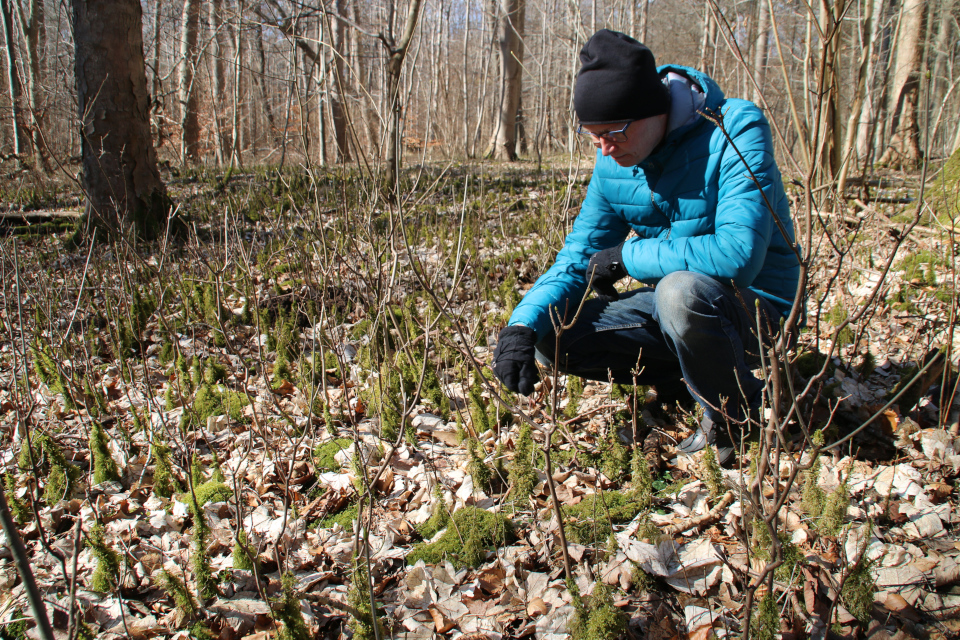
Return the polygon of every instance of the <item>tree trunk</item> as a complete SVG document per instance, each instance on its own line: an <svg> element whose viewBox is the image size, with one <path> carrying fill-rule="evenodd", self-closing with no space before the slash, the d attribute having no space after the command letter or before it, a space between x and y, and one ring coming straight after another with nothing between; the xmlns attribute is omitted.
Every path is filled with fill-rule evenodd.
<svg viewBox="0 0 960 640"><path fill-rule="evenodd" d="M926 12L926 0L905 0L901 16L901 24L896 49L896 65L894 71L893 90L889 97L888 116L891 127L891 136L890 141L879 161L880 165L915 166L921 161L917 115L921 69L923 35Z"/></svg>
<svg viewBox="0 0 960 640"><path fill-rule="evenodd" d="M15 156L19 165L22 159L24 138L22 126L22 115L20 111L21 89L20 80L16 70L17 64L17 51L16 42L13 30L12 17L9 0L0 0L0 16L2 23L5 44L4 48L9 96L11 104L12 125L11 130Z"/></svg>
<svg viewBox="0 0 960 640"><path fill-rule="evenodd" d="M327 94L334 131L334 139L336 147L336 162L345 163L351 160L348 141L348 123L344 96L345 92L344 55L346 51L344 24L342 20L334 20L328 24L333 46L332 59L328 67L330 74L326 81L328 85ZM335 7L338 15L346 17L345 0L336 0Z"/></svg>
<svg viewBox="0 0 960 640"><path fill-rule="evenodd" d="M257 24L256 31L256 48L258 68L258 73L256 78L259 95L263 111L266 117L268 128L267 144L271 149L274 145L276 140L275 136L277 130L276 119L265 82L266 74L266 59L263 41L263 29L261 24Z"/></svg>
<svg viewBox="0 0 960 640"><path fill-rule="evenodd" d="M233 47L234 59L233 63L234 81L232 100L232 131L230 161L230 167L242 166L242 141L241 118L242 74L242 37L243 27L241 18L243 10L243 0L238 1L237 22L235 29Z"/></svg>
<svg viewBox="0 0 960 640"><path fill-rule="evenodd" d="M383 190L387 198L395 199L401 159L400 149L401 143L400 123L401 119L400 83L404 60L414 33L419 17L421 0L412 0L409 10L403 34L399 43L395 43L391 36L380 33L379 37L389 56L386 67L386 83L389 118Z"/></svg>
<svg viewBox="0 0 960 640"><path fill-rule="evenodd" d="M82 182L87 199L85 216L89 227L93 224L125 237L152 238L163 232L170 202L157 168L156 154L150 138L148 97L142 43L142 12L139 0L73 0L73 24L75 43L75 71L79 113L82 129Z"/></svg>
<svg viewBox="0 0 960 640"><path fill-rule="evenodd" d="M43 70L41 62L45 46L45 14L43 0L29 0L28 13L25 13L19 2L15 3L17 13L26 42L25 53L28 72L27 82L28 86L29 106L31 114L31 134L34 155L45 171L49 171L48 163L42 136L44 121L44 111L41 94L43 83Z"/></svg>
<svg viewBox="0 0 960 640"><path fill-rule="evenodd" d="M184 0L183 9L183 21L181 30L180 57L178 72L178 93L181 110L181 156L184 164L193 164L199 161L199 141L198 92L195 88L195 73L198 60L198 40L201 0Z"/></svg>
<svg viewBox="0 0 960 640"><path fill-rule="evenodd" d="M769 16L769 3L765 0L758 0L758 7L757 31L754 47L753 73L754 79L753 102L761 105L761 92L763 91L768 54Z"/></svg>
<svg viewBox="0 0 960 640"><path fill-rule="evenodd" d="M838 178L837 192L842 194L845 189L847 180L854 158L854 144L858 137L861 122L870 64L871 54L873 50L873 39L874 31L873 22L874 0L865 0L866 10L862 20L858 21L861 32L860 39L862 46L855 87L849 111L849 116L841 156L841 166Z"/></svg>
<svg viewBox="0 0 960 640"><path fill-rule="evenodd" d="M219 108L214 109L213 120L215 155L217 164L222 166L228 153L228 146L224 135L225 115L222 106L227 103L226 80L226 60L229 56L230 45L223 23L223 0L213 0L208 5L209 9L207 18L212 50L213 68L211 75L212 83L212 99Z"/></svg>
<svg viewBox="0 0 960 640"><path fill-rule="evenodd" d="M159 149L165 141L164 126L164 116L163 112L164 100L162 96L162 86L160 69L161 43L161 20L163 0L157 0L155 4L155 13L153 37L153 47L152 65L153 71L151 95L151 117L155 144L155 148Z"/></svg>
<svg viewBox="0 0 960 640"><path fill-rule="evenodd" d="M491 142L491 156L497 159L512 161L517 160L517 119L520 103L522 83L522 66L524 54L523 38L525 15L525 0L501 0L500 69L500 99L498 119Z"/></svg>

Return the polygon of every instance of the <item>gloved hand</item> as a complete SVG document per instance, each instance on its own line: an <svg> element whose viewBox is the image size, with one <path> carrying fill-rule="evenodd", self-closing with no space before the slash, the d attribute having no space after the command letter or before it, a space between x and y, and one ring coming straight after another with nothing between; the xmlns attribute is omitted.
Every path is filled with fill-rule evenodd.
<svg viewBox="0 0 960 640"><path fill-rule="evenodd" d="M498 341L494 354L493 371L509 390L525 395L533 394L535 384L540 378L534 355L535 351L536 335L534 331L528 327L519 325L505 327L500 333Z"/></svg>
<svg viewBox="0 0 960 640"><path fill-rule="evenodd" d="M592 279L591 288L596 292L599 299L608 302L619 300L619 294L614 287L615 283L627 275L622 263L622 251L623 243L617 246L599 251L592 256L587 267L586 277L588 282Z"/></svg>

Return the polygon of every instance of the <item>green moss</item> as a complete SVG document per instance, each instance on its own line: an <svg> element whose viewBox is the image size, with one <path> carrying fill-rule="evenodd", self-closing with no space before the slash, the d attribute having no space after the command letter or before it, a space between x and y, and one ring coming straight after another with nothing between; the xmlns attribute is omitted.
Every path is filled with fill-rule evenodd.
<svg viewBox="0 0 960 640"><path fill-rule="evenodd" d="M227 484L214 480L210 480L194 487L197 501L201 507L208 503L212 503L229 501L233 497L233 492ZM189 502L191 496L187 495Z"/></svg>
<svg viewBox="0 0 960 640"><path fill-rule="evenodd" d="M251 571L255 570L256 558L247 553L244 547L250 547L248 539L245 529L240 529L232 552L233 566L234 569Z"/></svg>
<svg viewBox="0 0 960 640"><path fill-rule="evenodd" d="M25 524L33 515L29 505L27 501L21 500L16 497L16 481L13 475L7 473L4 477L4 491L8 506L15 521L19 524Z"/></svg>
<svg viewBox="0 0 960 640"><path fill-rule="evenodd" d="M180 613L184 617L191 619L195 617L198 611L198 607L192 595L187 588L183 581L165 569L160 572L159 581L160 587L173 599L175 607Z"/></svg>
<svg viewBox="0 0 960 640"><path fill-rule="evenodd" d="M102 426L99 422L94 421L92 426L89 444L91 453L93 458L94 476L94 484L99 484L108 481L118 481L120 477L116 463L110 454L109 447L109 440Z"/></svg>
<svg viewBox="0 0 960 640"><path fill-rule="evenodd" d="M615 425L610 428L607 436L605 445L602 449L600 455L600 469L606 477L615 482L619 482L630 469L630 453L620 440L617 427Z"/></svg>
<svg viewBox="0 0 960 640"><path fill-rule="evenodd" d="M438 483L435 487L434 492L437 500L431 518L416 528L423 539L428 540L432 538L440 531L449 525L450 521L450 516L448 506L445 501L443 495L442 485Z"/></svg>
<svg viewBox="0 0 960 640"><path fill-rule="evenodd" d="M613 533L613 525L629 522L645 508L646 497L633 490L627 491L603 492L587 496L578 504L564 508L568 537L574 542L585 545L594 545L601 544Z"/></svg>
<svg viewBox="0 0 960 640"><path fill-rule="evenodd" d="M354 442L347 438L338 438L316 446L313 452L314 463L318 471L335 472L341 470L341 464L336 460L335 456L340 452L349 448Z"/></svg>
<svg viewBox="0 0 960 640"><path fill-rule="evenodd" d="M826 355L816 351L803 350L797 357L794 363L798 373L806 379L808 379L819 373L827 359ZM828 375L831 373L832 367L827 370Z"/></svg>
<svg viewBox="0 0 960 640"><path fill-rule="evenodd" d="M355 521L357 520L359 512L359 507L358 503L354 502L335 514L331 514L325 517L321 522L320 527L325 529L332 528L335 524L339 524L343 528L347 530L353 530Z"/></svg>
<svg viewBox="0 0 960 640"><path fill-rule="evenodd" d="M154 478L154 491L156 495L167 498L171 497L175 492L179 491L179 484L174 476L170 458L171 458L171 449L161 442L159 438L155 436L151 446L155 463Z"/></svg>
<svg viewBox="0 0 960 640"><path fill-rule="evenodd" d="M33 356L33 369L39 380L48 386L52 392L62 395L64 400L64 408L71 411L75 406L74 399L70 391L67 380L58 367L50 351L49 346L40 342L39 338L35 338L30 347L30 351Z"/></svg>
<svg viewBox="0 0 960 640"><path fill-rule="evenodd" d="M533 440L533 429L525 422L520 428L520 433L513 451L513 457L508 468L507 477L512 488L511 494L515 503L525 503L533 493L539 480L536 469L534 468L535 444Z"/></svg>
<svg viewBox="0 0 960 640"><path fill-rule="evenodd" d="M928 286L937 286L937 280L935 271L936 267L945 267L947 263L943 256L935 252L927 250L923 250L909 254L898 263L894 269L904 271L903 279L908 282L918 281Z"/></svg>
<svg viewBox="0 0 960 640"><path fill-rule="evenodd" d="M866 626L871 620L875 595L877 588L872 571L873 561L866 559L861 552L861 557L851 570L844 583L841 593L841 600L844 606L862 625Z"/></svg>
<svg viewBox="0 0 960 640"><path fill-rule="evenodd" d="M277 636L278 640L312 640L312 636L306 624L301 610L299 598L295 588L296 584L296 579L292 573L288 572L281 577L282 592L280 597L272 605L273 617L281 626Z"/></svg>
<svg viewBox="0 0 960 640"><path fill-rule="evenodd" d="M421 559L430 564L437 564L447 558L458 568L469 566L476 567L484 560L486 549L490 547L498 548L513 538L513 524L502 515L493 513L474 507L465 507L453 514L453 526L448 526L444 534L435 542L418 544L407 556L407 562L412 565Z"/></svg>
<svg viewBox="0 0 960 640"><path fill-rule="evenodd" d="M575 613L569 628L571 640L616 640L626 633L629 619L625 613L615 607L610 588L602 582L596 582L592 596L582 598L578 595L573 600Z"/></svg>
<svg viewBox="0 0 960 640"><path fill-rule="evenodd" d="M757 640L776 640L780 635L780 618L777 603L772 592L768 590L757 606L757 609L752 614L750 619L751 637Z"/></svg>
<svg viewBox="0 0 960 640"><path fill-rule="evenodd" d="M491 469L486 463L484 459L486 453L481 443L475 439L470 438L467 442L467 446L469 459L468 466L468 471L472 478L475 489L481 491L485 491L489 489L493 477L493 473Z"/></svg>
<svg viewBox="0 0 960 640"><path fill-rule="evenodd" d="M0 628L0 637L4 640L28 640L29 636L27 632L30 627L28 618L22 609L16 608L10 614L10 619L18 621L9 623Z"/></svg>
<svg viewBox="0 0 960 640"><path fill-rule="evenodd" d="M791 536L785 531L778 531L777 534L782 562L775 571L775 578L782 582L788 582L792 579L796 580L799 574L795 571L798 564L804 563L805 555L791 540ZM772 545L769 530L762 520L754 519L751 529L752 535L751 545L754 555L758 558L769 562L772 558Z"/></svg>
<svg viewBox="0 0 960 640"><path fill-rule="evenodd" d="M823 512L826 500L826 496L823 490L819 485L819 480L821 465L819 454L814 460L810 469L805 472L804 477L800 508L806 515L815 520L819 518Z"/></svg>
<svg viewBox="0 0 960 640"><path fill-rule="evenodd" d="M568 382L567 386L568 400L564 410L564 415L568 418L573 418L578 414L579 404L584 388L584 383L583 379L577 376L568 376Z"/></svg>
<svg viewBox="0 0 960 640"><path fill-rule="evenodd" d="M119 577L120 560L119 555L106 544L102 525L97 524L92 527L87 537L87 541L97 561L97 565L92 575L89 587L92 591L103 592L111 592L118 583Z"/></svg>
<svg viewBox="0 0 960 640"><path fill-rule="evenodd" d="M711 496L715 499L721 496L724 492L723 477L713 446L706 446L703 451L700 466L701 479L707 487Z"/></svg>
<svg viewBox="0 0 960 640"><path fill-rule="evenodd" d="M243 423L247 420L243 409L249 404L249 400L245 394L221 389L217 386L203 384L199 388L194 399L193 408L199 423L205 425L207 420L210 416L225 415L229 416L232 421Z"/></svg>
<svg viewBox="0 0 960 640"><path fill-rule="evenodd" d="M360 615L351 617L348 625L353 633L353 640L374 640L378 637L383 638L389 637L385 631L383 618L377 620L378 630L374 630L373 608L370 597L369 574L362 558L355 556L348 594L348 602Z"/></svg>
<svg viewBox="0 0 960 640"><path fill-rule="evenodd" d="M929 185L926 196L939 222L946 227L953 227L960 218L960 149L954 151L934 181Z"/></svg>
<svg viewBox="0 0 960 640"><path fill-rule="evenodd" d="M648 462L641 447L635 447L633 453L633 457L631 465L632 485L633 491L639 505L643 508L647 508L652 505L654 492L653 479Z"/></svg>
<svg viewBox="0 0 960 640"><path fill-rule="evenodd" d="M827 535L837 535L845 522L850 501L848 483L848 479L845 477L838 487L828 496L821 516L817 523L817 528L820 533Z"/></svg>

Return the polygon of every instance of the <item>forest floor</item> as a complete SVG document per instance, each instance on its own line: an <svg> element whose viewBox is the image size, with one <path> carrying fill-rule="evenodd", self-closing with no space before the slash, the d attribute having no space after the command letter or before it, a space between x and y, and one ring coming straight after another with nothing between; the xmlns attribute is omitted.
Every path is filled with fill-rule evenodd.
<svg viewBox="0 0 960 640"><path fill-rule="evenodd" d="M49 216L30 219L35 234L1 220L0 420L4 487L57 637L83 637L356 638L708 638L714 636L934 639L960 638L960 448L954 343L957 303L953 237L943 218L924 209L914 228L916 177L896 175L866 185L848 209L810 211L812 238L805 326L777 372L759 371L782 389L757 445L745 442L736 468L721 469L703 456L680 456L672 445L690 433L697 411L659 403L655 391L550 375L527 400L495 386L489 367L496 337L521 295L552 260L584 194L587 174L517 165L466 164L425 167L406 176L399 205L381 206L357 173L261 169L225 176L205 171L165 178L191 231L162 245L83 244L70 249L72 231ZM0 555L0 637L39 637L5 535ZM9 179L1 192L7 212L77 212L77 190ZM795 217L804 221L803 199L795 196Z"/></svg>

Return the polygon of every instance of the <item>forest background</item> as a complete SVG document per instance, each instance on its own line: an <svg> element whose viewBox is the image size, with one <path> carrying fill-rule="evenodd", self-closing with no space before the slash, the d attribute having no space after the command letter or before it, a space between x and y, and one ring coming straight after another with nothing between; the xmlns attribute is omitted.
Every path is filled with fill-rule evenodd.
<svg viewBox="0 0 960 640"><path fill-rule="evenodd" d="M0 159L2 330L0 380L5 548L0 554L0 634L6 637L307 637L691 637L956 637L960 599L956 541L958 456L956 223L960 212L960 45L957 0L621 2L377 2L1 0ZM721 471L709 456L679 457L672 446L698 422L694 408L663 406L654 389L590 383L548 372L533 399L514 398L489 375L490 348L521 295L550 263L577 213L591 169L592 146L576 136L571 97L581 44L602 26L624 31L649 44L660 62L698 67L716 79L728 97L752 99L768 114L801 245L802 292L783 327L774 327L764 363L766 418L740 450L740 467Z"/></svg>

